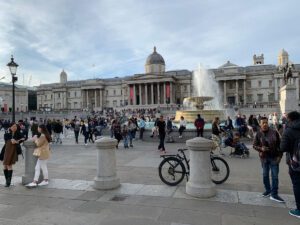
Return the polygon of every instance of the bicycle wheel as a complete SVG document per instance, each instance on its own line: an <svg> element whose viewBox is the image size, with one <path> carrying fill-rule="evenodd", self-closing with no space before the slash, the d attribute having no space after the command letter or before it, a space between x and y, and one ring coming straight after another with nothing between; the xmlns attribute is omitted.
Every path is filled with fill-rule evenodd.
<svg viewBox="0 0 300 225"><path fill-rule="evenodd" d="M178 158L174 157L170 157L163 159L163 160L160 164L158 170L160 179L166 184L172 186L174 186L178 184L183 180L186 173L186 170L184 165Z"/></svg>
<svg viewBox="0 0 300 225"><path fill-rule="evenodd" d="M212 181L216 184L221 184L227 180L229 176L230 172L230 170L228 164L223 158L216 156L212 156L211 159L212 169L211 178L212 176Z"/></svg>

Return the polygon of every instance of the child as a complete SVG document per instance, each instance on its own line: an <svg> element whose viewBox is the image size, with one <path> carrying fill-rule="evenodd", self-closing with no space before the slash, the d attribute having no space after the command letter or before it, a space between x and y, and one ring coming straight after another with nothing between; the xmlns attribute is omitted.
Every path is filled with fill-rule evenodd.
<svg viewBox="0 0 300 225"><path fill-rule="evenodd" d="M129 148L128 143L128 129L126 125L124 123L122 130L122 135L124 143L124 148Z"/></svg>

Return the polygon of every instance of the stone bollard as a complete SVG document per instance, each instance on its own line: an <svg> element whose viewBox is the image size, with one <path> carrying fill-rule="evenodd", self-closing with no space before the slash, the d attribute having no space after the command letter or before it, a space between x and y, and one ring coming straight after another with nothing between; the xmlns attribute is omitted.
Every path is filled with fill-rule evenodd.
<svg viewBox="0 0 300 225"><path fill-rule="evenodd" d="M215 196L216 194L215 184L211 181L211 171L210 152L212 145L212 141L200 137L199 137L188 140L186 143L188 147L190 154L190 175L189 180L186 185L186 193L192 196L202 198L209 198Z"/></svg>
<svg viewBox="0 0 300 225"><path fill-rule="evenodd" d="M112 189L116 188L120 186L120 180L117 176L116 171L116 158L115 149L117 144L117 140L112 138L103 137L95 141L97 147L98 153L97 157L98 159L97 171L97 175L94 179L94 188L96 189L105 190Z"/></svg>
<svg viewBox="0 0 300 225"><path fill-rule="evenodd" d="M35 170L35 166L37 161L37 157L33 156L34 148L35 150L36 146L35 144L32 140L28 140L24 142L25 151L23 152L25 160L25 175L22 176L22 184L25 185L33 181ZM43 180L43 176L41 172L39 179L39 182Z"/></svg>

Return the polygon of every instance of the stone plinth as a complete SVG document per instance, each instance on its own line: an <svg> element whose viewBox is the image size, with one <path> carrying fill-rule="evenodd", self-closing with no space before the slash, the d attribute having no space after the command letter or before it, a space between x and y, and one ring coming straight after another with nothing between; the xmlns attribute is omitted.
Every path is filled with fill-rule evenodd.
<svg viewBox="0 0 300 225"><path fill-rule="evenodd" d="M32 140L28 140L24 142L24 144L25 150L23 154L24 154L25 162L25 175L22 176L22 184L24 185L29 183L33 181L35 170L36 163L38 158L35 156L33 156L34 148L35 150L36 146L35 144ZM41 172L40 175L38 182L41 182L43 179L43 175Z"/></svg>
<svg viewBox="0 0 300 225"><path fill-rule="evenodd" d="M280 90L280 107L281 113L288 113L299 109L298 103L297 96L296 86L292 84L286 84L288 85L284 85Z"/></svg>
<svg viewBox="0 0 300 225"><path fill-rule="evenodd" d="M212 182L211 177L210 151L212 146L212 141L201 137L197 137L189 140L185 143L188 147L190 154L190 175L189 180L186 185L186 193L192 196L202 198L209 198L215 196L216 194L215 184Z"/></svg>
<svg viewBox="0 0 300 225"><path fill-rule="evenodd" d="M104 137L104 138L97 139L95 143L96 143L98 153L97 156L98 161L97 166L97 175L94 179L94 189L107 190L116 188L120 186L120 180L117 176L116 171L116 160L115 149L117 144L117 140L116 139L108 138Z"/></svg>

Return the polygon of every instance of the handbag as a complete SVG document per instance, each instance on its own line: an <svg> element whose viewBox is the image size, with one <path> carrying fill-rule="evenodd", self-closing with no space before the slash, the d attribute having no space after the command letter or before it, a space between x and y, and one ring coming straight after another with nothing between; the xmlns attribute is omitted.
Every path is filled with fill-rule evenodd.
<svg viewBox="0 0 300 225"><path fill-rule="evenodd" d="M40 148L36 148L33 153L33 155L39 157L41 154L41 149Z"/></svg>

